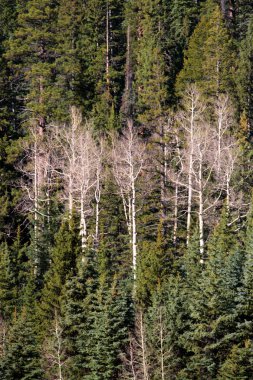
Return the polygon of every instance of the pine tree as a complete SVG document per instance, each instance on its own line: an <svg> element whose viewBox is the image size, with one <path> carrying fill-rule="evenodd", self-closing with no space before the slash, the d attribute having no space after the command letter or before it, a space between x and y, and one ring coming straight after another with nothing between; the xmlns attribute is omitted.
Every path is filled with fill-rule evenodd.
<svg viewBox="0 0 253 380"><path fill-rule="evenodd" d="M151 378L155 380L164 380L168 378L177 378L184 367L188 359L187 354L182 344L181 336L189 329L188 300L188 295L182 278L178 275L170 275L165 284L153 294L151 306L147 310L146 316L147 344L151 375Z"/></svg>
<svg viewBox="0 0 253 380"><path fill-rule="evenodd" d="M239 247L235 248L235 237L229 225L226 210L224 210L221 220L209 242L208 251L208 257L202 264L203 268L202 273L199 277L191 292L190 308L191 312L190 329L184 336L186 349L193 353L187 365L186 373L189 378L194 378L194 376L203 377L209 379L216 378L219 367L223 362L230 347L229 340L229 334L233 332L236 324L234 311L237 304L236 295L241 284L242 271L244 259Z"/></svg>
<svg viewBox="0 0 253 380"><path fill-rule="evenodd" d="M59 120L65 121L69 112L69 107L74 105L79 106L82 104L81 96L84 98L85 94L82 89L83 84L82 82L81 73L82 69L81 64L80 45L82 21L84 15L83 2L79 0L70 2L60 1L59 5L56 29L56 50L55 66L56 70L55 85L58 89L58 100L54 102L57 109L55 117Z"/></svg>
<svg viewBox="0 0 253 380"><path fill-rule="evenodd" d="M55 102L55 88L53 88L55 55L55 28L57 5L57 1L42 0L44 1L30 0L20 7L18 17L13 39L9 40L7 44L7 51L5 56L14 73L12 80L17 90L18 96L23 98L23 106L26 110L26 117L37 119L39 127L45 128L46 119L51 119L54 112Z"/></svg>
<svg viewBox="0 0 253 380"><path fill-rule="evenodd" d="M172 260L166 251L161 231L161 226L159 226L158 234L156 242L150 241L143 241L140 248L140 253L137 268L136 298L140 304L144 305L148 305L153 295L156 294L163 285L164 281L166 281L168 275L171 271L172 265Z"/></svg>
<svg viewBox="0 0 253 380"><path fill-rule="evenodd" d="M10 1L2 0L0 3L0 23L1 27L0 46L0 97L1 101L0 106L0 148L1 152L0 159L0 174L1 178L0 189L0 198L2 206L0 213L0 224L1 228L0 237L2 243L10 232L14 234L18 223L22 218L13 210L17 203L19 191L13 184L16 183L18 176L14 168L16 155L10 154L12 147L20 136L18 117L20 110L20 100L16 99L17 94L15 91L11 78L12 74L12 68L8 66L8 62L5 56L7 41L11 39L16 25L17 12L16 5L16 1L12 0Z"/></svg>
<svg viewBox="0 0 253 380"><path fill-rule="evenodd" d="M12 277L10 261L10 257L8 247L5 242L0 248L0 308L1 312L0 314L0 318L5 319L10 318L12 309L12 303L14 300L14 295L12 291L13 289L13 281Z"/></svg>
<svg viewBox="0 0 253 380"><path fill-rule="evenodd" d="M76 274L76 262L81 252L81 244L78 232L80 232L76 225L76 221L74 217L70 220L67 218L63 219L62 224L55 238L55 245L52 250L50 262L51 260L50 268L45 277L45 285L42 291L42 297L40 307L43 319L45 323L48 317L54 318L55 310L60 314L61 300L63 296L64 286L68 278Z"/></svg>
<svg viewBox="0 0 253 380"><path fill-rule="evenodd" d="M216 96L217 94L227 92L233 95L235 94L234 87L235 58L234 49L231 38L225 26L219 6L209 0L204 7L202 16L190 39L188 48L185 54L184 62L184 66L177 78L176 88L179 94L186 88L189 83L195 83L206 96Z"/></svg>
<svg viewBox="0 0 253 380"><path fill-rule="evenodd" d="M236 310L236 319L237 325L231 340L234 344L231 348L231 350L227 357L221 370L221 379L224 378L224 372L226 369L237 376L241 373L242 378L249 379L252 375L252 363L253 359L252 352L252 329L253 323L252 319L253 301L252 276L253 258L252 260L253 244L252 234L253 222L252 204L248 216L245 243L245 263L242 278L242 283L240 288L240 292L237 297L238 304Z"/></svg>
<svg viewBox="0 0 253 380"><path fill-rule="evenodd" d="M3 380L11 380L15 379L20 380L43 380L43 375L41 366L40 349L37 328L35 311L35 296L36 296L34 284L34 278L31 276L28 284L27 285L24 300L24 304L21 312L8 333L5 354L2 359L1 368Z"/></svg>
<svg viewBox="0 0 253 380"><path fill-rule="evenodd" d="M85 84L86 92L86 101L87 107L91 108L96 127L100 130L107 130L115 126L116 121L112 121L114 112L117 113L120 105L123 82L123 66L124 62L123 58L125 50L125 41L122 28L123 16L123 4L120 0L115 1L109 0L105 1L97 0L88 0L85 7L85 11L81 31L81 35L80 46L82 58L82 68L84 76L81 82Z"/></svg>
<svg viewBox="0 0 253 380"><path fill-rule="evenodd" d="M247 122L248 132L252 138L253 128L253 119L252 98L253 88L252 90L253 74L253 69L252 65L253 55L253 46L252 42L253 34L253 17L251 17L248 26L247 32L245 38L241 42L240 50L239 54L238 63L239 67L238 72L237 82L241 108L246 112Z"/></svg>
<svg viewBox="0 0 253 380"><path fill-rule="evenodd" d="M162 41L164 37L163 30L162 8L164 4L160 0L148 1L144 0L139 2L138 6L137 31L137 40L135 56L136 63L135 70L135 81L134 86L137 99L137 118L140 124L151 130L158 127L160 118L163 116L166 105L166 86L167 82L166 73L166 65L163 50L163 46Z"/></svg>

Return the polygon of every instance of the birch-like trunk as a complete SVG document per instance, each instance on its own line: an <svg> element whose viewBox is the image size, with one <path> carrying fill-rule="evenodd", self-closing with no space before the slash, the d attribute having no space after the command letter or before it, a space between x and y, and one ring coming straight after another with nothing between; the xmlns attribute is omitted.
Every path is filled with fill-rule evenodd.
<svg viewBox="0 0 253 380"><path fill-rule="evenodd" d="M177 242L177 238L178 222L178 185L176 182L175 186L175 190L174 211L174 215L173 232L173 243L175 246Z"/></svg>
<svg viewBox="0 0 253 380"><path fill-rule="evenodd" d="M61 356L62 354L62 332L57 319L55 321L55 327L56 345L56 358L58 370L58 378L59 380L63 380L62 369L63 365Z"/></svg>
<svg viewBox="0 0 253 380"><path fill-rule="evenodd" d="M38 151L37 134L35 129L34 155L34 275L36 276L38 272L38 217L39 199L39 195L38 184L39 180L38 177L39 173L38 162L39 158L38 157Z"/></svg>
<svg viewBox="0 0 253 380"><path fill-rule="evenodd" d="M203 188L202 169L202 158L200 158L199 167L198 177L199 185L199 216L199 241L200 253L202 257L204 253L204 231L203 212L203 207L204 209L203 200Z"/></svg>
<svg viewBox="0 0 253 380"><path fill-rule="evenodd" d="M165 380L165 373L164 356L164 331L163 326L162 309L160 305L159 311L159 315L160 333L160 349L161 367L161 380Z"/></svg>
<svg viewBox="0 0 253 380"><path fill-rule="evenodd" d="M101 193L100 188L100 182L99 175L97 172L97 180L95 192L95 200L96 204L95 209L95 247L97 248L99 244L99 216L100 212L99 209Z"/></svg>
<svg viewBox="0 0 253 380"><path fill-rule="evenodd" d="M226 207L227 215L229 215L230 211L230 179L228 174L227 173L226 180Z"/></svg>
<svg viewBox="0 0 253 380"><path fill-rule="evenodd" d="M135 182L133 178L132 180L131 186L132 194L131 210L132 214L131 218L132 220L132 254L133 266L133 270L134 280L136 280L137 259L137 238L136 219L136 197Z"/></svg>
<svg viewBox="0 0 253 380"><path fill-rule="evenodd" d="M82 254L84 254L87 247L87 228L85 215L84 206L84 201L83 194L81 194L80 205L80 226L81 244Z"/></svg>
<svg viewBox="0 0 253 380"><path fill-rule="evenodd" d="M145 331L143 319L143 313L141 310L140 315L140 328L141 348L142 366L143 376L143 380L149 380L148 367L147 361L146 346Z"/></svg>
<svg viewBox="0 0 253 380"><path fill-rule="evenodd" d="M161 215L163 223L163 232L166 236L167 228L167 190L168 170L168 151L167 136L166 131L162 125L161 130L161 137L162 153L163 155L161 173L162 171L161 180L161 211L162 209Z"/></svg>
<svg viewBox="0 0 253 380"><path fill-rule="evenodd" d="M190 235L191 221L191 211L192 207L193 181L193 164L194 144L193 140L194 138L194 109L193 98L192 100L191 109L190 130L190 150L189 161L188 182L188 190L187 211L187 237L186 241L188 247L189 244Z"/></svg>
<svg viewBox="0 0 253 380"><path fill-rule="evenodd" d="M109 98L110 88L110 71L109 73L110 67L110 47L109 43L110 39L110 22L109 17L110 19L109 11L110 13L109 7L108 0L106 3L106 83L108 96Z"/></svg>

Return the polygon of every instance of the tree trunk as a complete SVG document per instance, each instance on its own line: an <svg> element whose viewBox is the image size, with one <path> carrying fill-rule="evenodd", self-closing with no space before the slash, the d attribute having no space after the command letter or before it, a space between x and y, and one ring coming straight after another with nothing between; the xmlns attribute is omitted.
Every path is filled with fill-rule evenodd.
<svg viewBox="0 0 253 380"><path fill-rule="evenodd" d="M141 346L142 364L143 376L143 380L149 380L148 370L147 363L146 351L145 332L143 320L143 313L141 310L140 315L140 326L141 342Z"/></svg>
<svg viewBox="0 0 253 380"><path fill-rule="evenodd" d="M173 234L173 243L175 246L177 242L177 238L178 222L178 185L176 182L175 187L175 193L174 210L174 217Z"/></svg>
<svg viewBox="0 0 253 380"><path fill-rule="evenodd" d="M202 179L202 158L200 158L199 169L198 177L199 185L199 240L200 254L203 259L204 249L204 231L203 212L203 191L202 184L203 186Z"/></svg>
<svg viewBox="0 0 253 380"><path fill-rule="evenodd" d="M192 189L193 183L192 185L193 169L193 161L194 145L193 141L194 131L194 107L193 98L192 101L191 109L190 130L190 149L189 162L188 183L188 191L187 212L187 247L189 244L190 235L191 219L192 199Z"/></svg>
<svg viewBox="0 0 253 380"><path fill-rule="evenodd" d="M109 44L110 36L110 32L109 11L110 13L109 7L108 0L107 0L106 5L106 84L108 97L109 99L110 91L110 72L109 74L110 66L110 55L109 57L110 51L109 52L110 47Z"/></svg>
<svg viewBox="0 0 253 380"><path fill-rule="evenodd" d="M82 253L84 256L85 251L87 247L87 229L85 216L84 207L84 203L83 194L81 194L80 209L80 226L81 244Z"/></svg>
<svg viewBox="0 0 253 380"><path fill-rule="evenodd" d="M159 315L160 333L160 348L161 366L161 380L165 380L165 374L164 357L164 335L163 326L162 309L160 305L159 311Z"/></svg>
<svg viewBox="0 0 253 380"><path fill-rule="evenodd" d="M99 208L101 192L100 191L100 186L99 173L97 176L97 184L95 192L95 199L96 203L95 212L95 247L98 248L99 242L99 212L100 214Z"/></svg>
<svg viewBox="0 0 253 380"><path fill-rule="evenodd" d="M39 204L38 197L39 199L38 188L38 181L39 183L38 176L38 171L39 173L38 166L38 153L37 134L35 129L35 133L34 154L34 275L36 276L38 272L38 212Z"/></svg>
<svg viewBox="0 0 253 380"><path fill-rule="evenodd" d="M132 178L131 190L132 188L132 205L131 209L132 213L132 252L133 264L133 268L134 280L136 280L137 254L137 239L136 220L136 203L135 205L136 199L135 182Z"/></svg>

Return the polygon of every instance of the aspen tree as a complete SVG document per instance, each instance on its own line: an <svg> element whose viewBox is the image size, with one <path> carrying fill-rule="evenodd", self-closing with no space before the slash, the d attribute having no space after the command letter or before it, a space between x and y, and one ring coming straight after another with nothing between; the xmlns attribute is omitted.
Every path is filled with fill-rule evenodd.
<svg viewBox="0 0 253 380"><path fill-rule="evenodd" d="M139 178L142 175L146 165L147 165L146 146L139 138L131 123L125 130L123 136L117 140L113 142L112 156L113 164L113 171L116 183L117 183L122 199L127 226L129 235L132 254L132 266L134 279L136 279L137 253L137 196L136 191Z"/></svg>

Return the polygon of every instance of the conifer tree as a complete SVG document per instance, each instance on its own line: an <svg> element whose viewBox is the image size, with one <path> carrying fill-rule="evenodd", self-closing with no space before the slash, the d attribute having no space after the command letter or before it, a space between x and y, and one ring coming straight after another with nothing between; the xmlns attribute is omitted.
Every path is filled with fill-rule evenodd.
<svg viewBox="0 0 253 380"><path fill-rule="evenodd" d="M203 271L196 284L190 293L192 297L190 301L191 319L189 332L186 333L184 337L186 343L185 347L193 354L187 365L186 373L191 379L195 376L204 377L208 379L214 378L229 349L229 344L225 337L234 330L235 324L235 317L234 312L237 302L235 296L240 286L242 273L243 261L243 256L239 250L234 248L235 243L233 232L229 226L228 219L226 212L224 210L220 223L215 230L209 243L208 252L208 258L202 263Z"/></svg>
<svg viewBox="0 0 253 380"><path fill-rule="evenodd" d="M238 65L239 65L238 75L237 80L239 96L242 109L245 111L247 119L247 128L251 138L252 137L253 129L253 119L252 98L253 88L252 90L253 74L253 69L252 65L253 55L253 46L252 42L253 36L253 16L249 21L247 32L245 38L241 42Z"/></svg>
<svg viewBox="0 0 253 380"><path fill-rule="evenodd" d="M188 295L182 279L179 275L170 275L167 281L152 297L152 303L147 312L146 317L147 341L151 374L151 378L155 380L164 380L168 378L176 378L184 367L188 359L182 343L181 337L189 328L188 302L187 301Z"/></svg>
<svg viewBox="0 0 253 380"><path fill-rule="evenodd" d="M253 249L253 240L252 235L253 221L252 204L248 215L245 245L245 263L242 278L242 283L240 287L240 291L237 297L238 305L237 304L236 317L237 325L233 335L233 341L236 345L230 349L232 350L223 366L237 366L237 367L237 371L241 371L241 365L238 366L235 360L241 361L243 357L244 359L247 352L250 356L247 358L248 362L245 369L252 363L251 343L252 337L252 312L253 306L252 299L252 271L253 261L252 257Z"/></svg>
<svg viewBox="0 0 253 380"><path fill-rule="evenodd" d="M14 295L12 292L13 285L13 281L11 272L10 257L8 247L6 243L3 243L0 248L0 310L1 310L0 314L0 318L5 319L10 318L11 310L12 309L11 305L14 300Z"/></svg>
<svg viewBox="0 0 253 380"><path fill-rule="evenodd" d="M23 106L26 110L26 117L37 119L38 124L41 128L45 127L47 119L52 117L55 105L54 101L55 95L53 86L54 74L55 50L55 28L57 5L57 1L42 0L44 1L30 0L20 7L17 22L17 26L14 33L14 38L8 41L6 56L10 66L14 72L12 79L19 93L17 96L22 97L23 101Z"/></svg>
<svg viewBox="0 0 253 380"><path fill-rule="evenodd" d="M121 24L123 20L123 4L119 0L115 1L109 0L105 1L97 0L88 0L85 7L85 11L81 31L80 47L82 54L83 80L86 90L86 103L88 107L91 107L96 127L105 130L115 126L115 120L114 116L119 108L123 83L123 57L125 50L125 43Z"/></svg>
<svg viewBox="0 0 253 380"><path fill-rule="evenodd" d="M31 275L30 279L27 285L24 300L24 304L21 312L18 316L8 333L6 345L6 352L2 359L1 378L4 380L11 380L15 379L20 380L42 380L43 376L41 364L40 351L40 344L37 330L35 308L35 296L36 296L33 276Z"/></svg>
<svg viewBox="0 0 253 380"><path fill-rule="evenodd" d="M76 271L76 261L81 252L81 244L78 232L80 232L76 225L76 221L74 217L71 219L65 218L55 238L55 245L52 250L50 261L51 261L50 268L45 277L45 285L42 291L42 296L40 308L41 308L42 317L45 323L48 317L54 318L55 310L60 314L61 300L63 296L64 285L69 277L75 275Z"/></svg>
<svg viewBox="0 0 253 380"><path fill-rule="evenodd" d="M140 124L149 129L156 128L159 126L159 120L163 115L166 104L166 66L162 47L162 41L164 37L163 23L162 17L163 13L161 9L164 4L158 0L148 1L144 0L139 2L138 8L137 31L136 57L135 80L135 91L137 99L137 106L138 120Z"/></svg>
<svg viewBox="0 0 253 380"><path fill-rule="evenodd" d="M56 70L55 85L58 89L58 101L54 102L58 110L56 117L58 121L65 121L70 106L80 106L82 102L81 99L81 92L83 98L85 95L81 86L85 84L82 81L81 72L82 68L81 64L80 45L82 21L84 16L83 1L77 0L70 3L65 1L60 1L57 18L56 33L56 55L55 64Z"/></svg>
<svg viewBox="0 0 253 380"><path fill-rule="evenodd" d="M234 95L234 84L235 60L234 49L231 38L225 26L219 6L209 0L205 5L202 16L190 39L188 48L185 54L184 62L184 66L178 76L177 81L176 88L179 94L185 89L189 83L195 83L205 95L213 97L221 93L227 92Z"/></svg>

